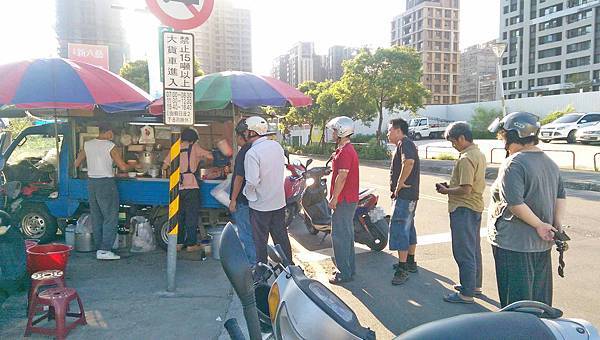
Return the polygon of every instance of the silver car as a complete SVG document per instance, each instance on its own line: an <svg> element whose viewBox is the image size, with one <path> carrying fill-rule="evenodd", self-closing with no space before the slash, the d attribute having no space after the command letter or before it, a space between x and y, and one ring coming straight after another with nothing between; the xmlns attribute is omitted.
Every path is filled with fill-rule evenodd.
<svg viewBox="0 0 600 340"><path fill-rule="evenodd" d="M550 123L543 126L541 128L539 136L541 141L546 143L552 140L565 140L569 143L576 143L576 134L578 129L593 125L600 121L600 112L590 112L588 113L573 113L567 114Z"/></svg>
<svg viewBox="0 0 600 340"><path fill-rule="evenodd" d="M596 124L579 129L576 134L576 140L584 144L596 143L600 143L600 122L596 123Z"/></svg>

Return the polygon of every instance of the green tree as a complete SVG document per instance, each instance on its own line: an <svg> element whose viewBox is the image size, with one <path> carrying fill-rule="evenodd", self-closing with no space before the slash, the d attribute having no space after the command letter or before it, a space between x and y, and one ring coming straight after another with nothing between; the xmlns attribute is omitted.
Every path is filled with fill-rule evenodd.
<svg viewBox="0 0 600 340"><path fill-rule="evenodd" d="M566 107L561 110L557 110L549 114L540 121L541 125L543 125L548 124L561 117L569 113L575 112L575 108L572 104L568 104Z"/></svg>
<svg viewBox="0 0 600 340"><path fill-rule="evenodd" d="M122 66L119 72L120 76L124 78L137 86L146 92L149 92L149 80L148 65L147 61L143 60L137 60L126 63Z"/></svg>
<svg viewBox="0 0 600 340"><path fill-rule="evenodd" d="M342 83L338 81L334 83L329 81L321 83L321 92L317 98L318 114L314 119L314 123L318 125L321 129L321 133L320 144L323 145L325 138L326 125L328 121L337 116L352 116L353 114L350 103L344 100L349 97L345 94L345 89Z"/></svg>
<svg viewBox="0 0 600 340"><path fill-rule="evenodd" d="M361 120L367 124L378 117L377 140L382 140L382 125L384 108L390 111L399 110L405 110L414 112L423 107L424 101L430 94L421 82L422 70L422 58L414 49L402 46L395 46L390 48L379 48L373 53L367 49L363 49L355 58L344 62L344 74L341 80L340 92L344 95L343 102L355 109L353 117Z"/></svg>
<svg viewBox="0 0 600 340"><path fill-rule="evenodd" d="M494 138L494 135L487 130L490 124L497 118L501 118L503 115L502 109L486 108L480 106L474 109L475 112L471 119L470 124L475 138Z"/></svg>
<svg viewBox="0 0 600 340"><path fill-rule="evenodd" d="M149 93L149 83L148 62L145 60L137 60L126 63L122 66L119 72L120 76L131 82L145 91ZM205 75L203 71L200 67L198 60L194 59L194 76L197 77Z"/></svg>
<svg viewBox="0 0 600 340"><path fill-rule="evenodd" d="M309 124L309 137L306 145L310 144L315 124L315 119L319 114L319 106L317 102L317 99L323 88L323 84L312 81L308 81L298 85L298 90L311 97L313 103L310 107L291 108L285 118L286 124L287 126Z"/></svg>

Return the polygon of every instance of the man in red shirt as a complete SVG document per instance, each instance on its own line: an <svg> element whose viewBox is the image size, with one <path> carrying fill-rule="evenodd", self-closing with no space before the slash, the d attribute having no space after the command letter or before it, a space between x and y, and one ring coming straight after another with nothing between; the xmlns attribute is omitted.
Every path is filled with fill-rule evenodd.
<svg viewBox="0 0 600 340"><path fill-rule="evenodd" d="M348 117L343 116L332 119L326 126L333 131L332 137L336 142L338 146L332 157L332 179L329 206L333 211L332 220L332 239L334 254L334 258L337 269L329 281L332 285L352 281L355 272L354 227L353 218L358 203L359 183L359 161L358 156L350 140L350 136L354 133L354 122Z"/></svg>

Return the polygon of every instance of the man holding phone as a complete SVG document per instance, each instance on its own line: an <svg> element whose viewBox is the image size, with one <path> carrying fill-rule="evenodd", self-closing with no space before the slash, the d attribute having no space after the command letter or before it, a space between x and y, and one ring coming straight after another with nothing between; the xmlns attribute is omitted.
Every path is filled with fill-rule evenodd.
<svg viewBox="0 0 600 340"><path fill-rule="evenodd" d="M446 128L445 137L460 154L459 158L454 167L449 185L445 182L436 184L437 193L448 195L448 202L453 254L459 268L460 285L454 287L458 292L444 296L444 301L452 303L474 303L474 296L482 294L482 264L480 238L481 217L484 209L483 194L485 187L486 158L473 141L472 131L466 122L455 122Z"/></svg>

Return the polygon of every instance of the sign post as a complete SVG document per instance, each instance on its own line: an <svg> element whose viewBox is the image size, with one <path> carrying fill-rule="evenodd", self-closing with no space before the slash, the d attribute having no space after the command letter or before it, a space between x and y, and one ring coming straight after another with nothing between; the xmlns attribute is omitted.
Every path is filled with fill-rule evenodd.
<svg viewBox="0 0 600 340"><path fill-rule="evenodd" d="M190 126L194 124L194 40L192 34L175 32L163 32L162 52L163 60L162 64L164 115L165 124L172 126L170 158L171 162L171 170L169 184L169 227L167 261L167 293L175 293L176 251L178 227L179 195L178 191L180 179L179 158L181 141L180 136L180 126L185 125ZM145 0L149 10L165 25L177 30L188 30L202 25L211 15L214 5L214 0Z"/></svg>
<svg viewBox="0 0 600 340"><path fill-rule="evenodd" d="M177 236L179 227L178 223L180 170L179 163L181 136L180 126L194 126L194 76L193 72L194 58L194 38L192 34L164 31L163 36L163 81L164 118L165 124L172 126L170 157L169 196L169 212L168 217L169 225L167 259L167 292L175 292L176 256Z"/></svg>

